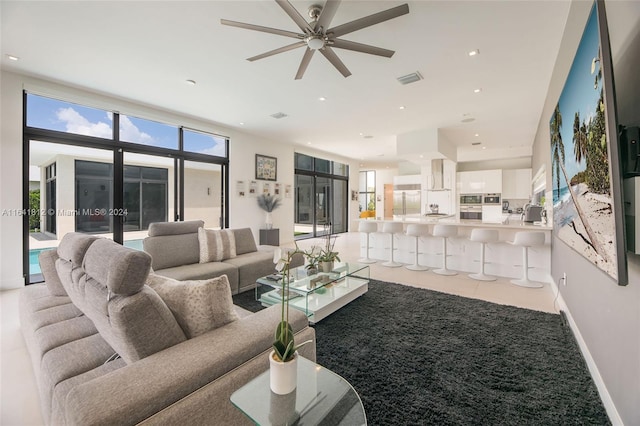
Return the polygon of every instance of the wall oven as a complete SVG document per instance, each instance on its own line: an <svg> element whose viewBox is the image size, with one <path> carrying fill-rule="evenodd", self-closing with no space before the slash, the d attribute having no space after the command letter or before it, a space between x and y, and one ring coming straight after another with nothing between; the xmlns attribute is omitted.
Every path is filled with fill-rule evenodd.
<svg viewBox="0 0 640 426"><path fill-rule="evenodd" d="M482 195L480 194L461 194L460 197L460 205L481 205L482 203Z"/></svg>
<svg viewBox="0 0 640 426"><path fill-rule="evenodd" d="M488 205L500 205L501 203L501 199L500 194L493 193L491 194L484 194L483 197L483 204Z"/></svg>
<svg viewBox="0 0 640 426"><path fill-rule="evenodd" d="M472 205L466 204L468 205L460 205L460 219L462 220L466 219L473 220L482 220L482 205Z"/></svg>

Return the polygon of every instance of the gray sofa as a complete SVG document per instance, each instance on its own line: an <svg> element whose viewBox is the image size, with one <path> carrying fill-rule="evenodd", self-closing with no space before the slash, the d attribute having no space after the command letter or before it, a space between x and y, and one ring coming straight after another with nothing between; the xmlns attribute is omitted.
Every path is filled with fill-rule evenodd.
<svg viewBox="0 0 640 426"><path fill-rule="evenodd" d="M232 230L235 237L235 257L230 258L220 261L200 263L200 245L198 235L198 229L204 227L204 222L200 220L179 222L162 222L149 224L148 237L143 240L143 249L152 256L152 268L156 274L180 280L204 279L226 274L233 294L253 289L258 278L274 272L273 254L275 247L261 245L257 246L252 232L250 228L236 229ZM292 266L301 266L304 262L303 255L293 257Z"/></svg>
<svg viewBox="0 0 640 426"><path fill-rule="evenodd" d="M268 358L275 328L280 320L280 309L276 306L253 314L233 305L225 276L214 280L182 283L150 274L151 257L147 253L123 247L110 240L75 233L65 235L57 250L41 252L40 261L45 283L27 286L21 291L20 310L21 328L30 354L39 390L43 416L47 424L64 425L199 424L252 424L228 401L232 392L268 368ZM151 285L151 277L181 288L216 281L225 292L219 303L227 302L228 323L189 338L172 311ZM303 346L301 356L315 360L315 334L303 313L293 310L289 314L298 341L312 339L314 343Z"/></svg>

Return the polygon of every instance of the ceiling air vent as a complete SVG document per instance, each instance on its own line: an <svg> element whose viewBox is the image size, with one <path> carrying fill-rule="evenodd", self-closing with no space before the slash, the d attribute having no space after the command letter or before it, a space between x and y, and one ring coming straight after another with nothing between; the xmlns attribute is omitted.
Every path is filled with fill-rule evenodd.
<svg viewBox="0 0 640 426"><path fill-rule="evenodd" d="M272 117L276 119L280 119L288 116L286 114L282 112L278 112L278 113L271 114L271 118Z"/></svg>
<svg viewBox="0 0 640 426"><path fill-rule="evenodd" d="M397 78L397 79L400 84L405 85L416 82L423 79L422 75L418 72L416 72L403 76Z"/></svg>

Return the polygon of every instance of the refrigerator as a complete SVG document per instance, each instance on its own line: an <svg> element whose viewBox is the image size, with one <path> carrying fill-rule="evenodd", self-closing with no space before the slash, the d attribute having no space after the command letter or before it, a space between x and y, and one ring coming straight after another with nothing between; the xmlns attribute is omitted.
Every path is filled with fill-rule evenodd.
<svg viewBox="0 0 640 426"><path fill-rule="evenodd" d="M419 218L421 215L421 192L420 185L394 185L393 202L393 213L394 217L414 217Z"/></svg>

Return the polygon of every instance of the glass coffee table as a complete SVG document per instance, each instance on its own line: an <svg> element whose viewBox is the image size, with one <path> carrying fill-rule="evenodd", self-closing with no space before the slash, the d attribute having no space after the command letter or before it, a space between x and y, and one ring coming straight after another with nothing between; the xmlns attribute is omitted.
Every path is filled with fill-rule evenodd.
<svg viewBox="0 0 640 426"><path fill-rule="evenodd" d="M231 402L255 423L259 425L344 425L352 426L366 425L366 417L363 405L358 395L351 385L342 377L327 369L299 356L298 361L298 380L296 389L288 395L280 395L273 393L270 389L268 370L246 384L232 394L230 398Z"/></svg>
<svg viewBox="0 0 640 426"><path fill-rule="evenodd" d="M288 298L289 306L302 311L309 317L309 322L313 324L325 318L329 315L367 292L370 275L369 266L364 264L336 262L332 271L327 273L321 272L307 277L307 271L303 266L292 269L290 273L292 280L289 286L289 293ZM256 299L265 307L280 303L282 299L281 294L282 279L277 279L275 274L258 279L255 291Z"/></svg>

